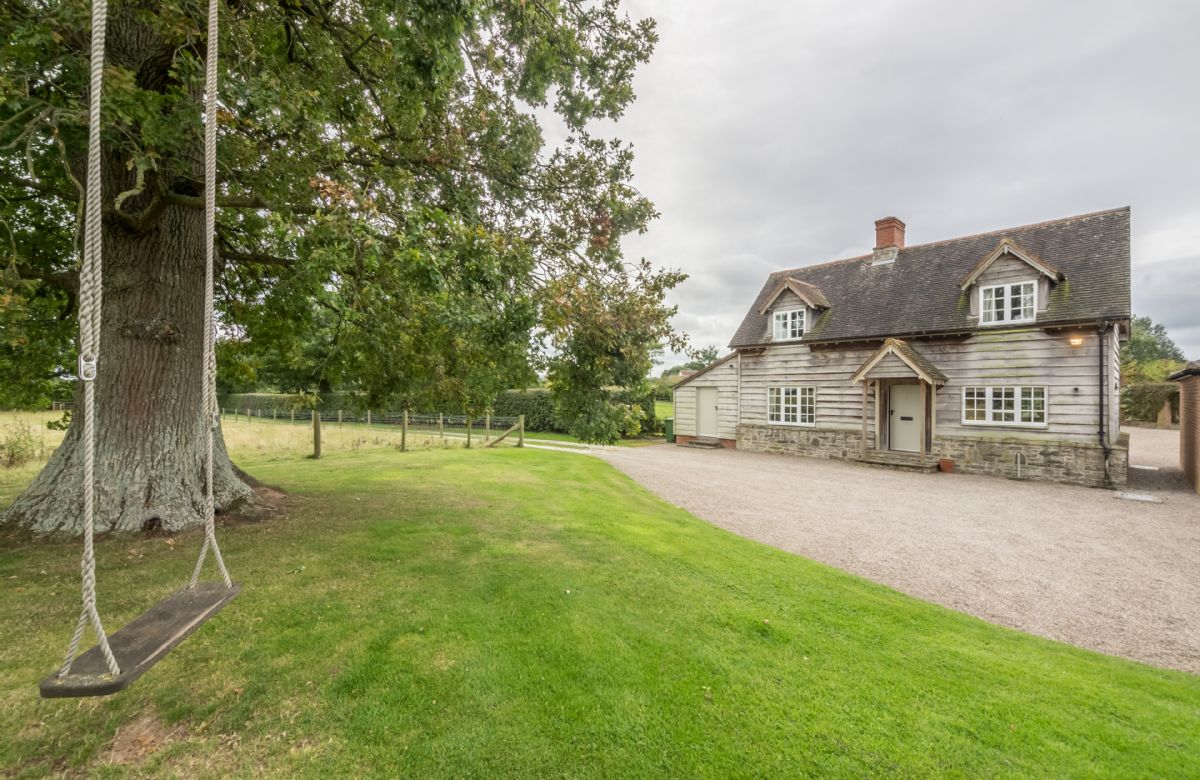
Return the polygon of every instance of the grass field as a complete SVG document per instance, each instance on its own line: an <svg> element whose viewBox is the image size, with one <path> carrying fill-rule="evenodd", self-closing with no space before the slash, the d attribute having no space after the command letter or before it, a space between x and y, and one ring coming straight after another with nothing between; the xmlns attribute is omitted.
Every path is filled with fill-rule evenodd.
<svg viewBox="0 0 1200 780"><path fill-rule="evenodd" d="M994 626L727 533L657 499L596 458L530 450L431 449L401 454L389 445L337 452L320 461L260 452L231 434L234 455L257 477L289 491L287 515L264 523L220 529L222 548L245 593L127 692L104 700L44 701L36 697L36 682L57 664L77 613L78 545L5 543L0 549L0 773L24 778L60 774L195 776L693 777L918 775L957 776L1188 776L1200 751L1200 678L1106 657ZM173 538L106 540L98 546L101 609L113 629L185 580L200 542L196 533ZM8 502L32 472L0 470L0 507Z"/></svg>
<svg viewBox="0 0 1200 780"><path fill-rule="evenodd" d="M655 416L660 419L664 419L668 417L673 417L674 413L674 401L655 400Z"/></svg>

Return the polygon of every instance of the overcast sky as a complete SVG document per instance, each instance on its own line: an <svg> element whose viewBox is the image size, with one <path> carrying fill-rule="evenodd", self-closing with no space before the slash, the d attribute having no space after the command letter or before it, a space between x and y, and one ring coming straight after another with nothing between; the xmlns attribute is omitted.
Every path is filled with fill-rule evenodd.
<svg viewBox="0 0 1200 780"><path fill-rule="evenodd" d="M869 252L874 242L873 220L891 214L905 220L909 245L1120 206L1132 205L1134 312L1164 323L1191 359L1200 359L1200 10L1200 2L944 2L657 0L631 0L631 14L656 18L662 41L634 83L639 98L612 132L636 146L635 183L663 214L646 235L628 239L627 254L685 270L692 276L672 296L680 311L675 323L697 343L725 346L769 271Z"/></svg>

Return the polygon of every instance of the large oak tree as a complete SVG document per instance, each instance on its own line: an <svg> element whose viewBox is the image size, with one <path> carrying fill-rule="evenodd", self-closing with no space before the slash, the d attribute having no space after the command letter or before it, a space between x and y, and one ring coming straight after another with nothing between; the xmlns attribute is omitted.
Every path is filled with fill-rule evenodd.
<svg viewBox="0 0 1200 780"><path fill-rule="evenodd" d="M595 121L616 118L633 97L631 77L655 45L653 22L632 20L611 0L224 0L221 9L218 224L218 305L224 339L285 355L320 338L321 377L352 382L374 400L479 407L498 390L540 368L550 375L566 413L603 436L618 414L602 388L643 378L652 347L672 338L662 297L682 276L623 261L619 239L654 218L653 206L631 186L629 146L593 135ZM98 393L99 530L180 529L200 520L204 431L200 388L204 267L202 129L205 5L201 0L113 0L110 5L103 111L104 299ZM50 377L72 371L79 218L85 173L89 4L84 0L5 0L0 7L0 283L0 364L9 396L37 397ZM80 499L78 418L63 445L37 479L4 515L4 522L42 532L77 530ZM218 506L227 508L253 494L220 445L214 483ZM569 137L550 149L537 118L559 121Z"/></svg>

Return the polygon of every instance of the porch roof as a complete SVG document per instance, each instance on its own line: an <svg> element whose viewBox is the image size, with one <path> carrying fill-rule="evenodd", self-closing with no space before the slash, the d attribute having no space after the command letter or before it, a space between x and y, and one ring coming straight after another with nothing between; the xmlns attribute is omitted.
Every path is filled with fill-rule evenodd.
<svg viewBox="0 0 1200 780"><path fill-rule="evenodd" d="M854 383L865 381L870 371L889 355L894 355L909 367L917 377L932 385L944 385L947 381L946 375L912 345L900 339L887 338L880 349L864 362L851 378Z"/></svg>

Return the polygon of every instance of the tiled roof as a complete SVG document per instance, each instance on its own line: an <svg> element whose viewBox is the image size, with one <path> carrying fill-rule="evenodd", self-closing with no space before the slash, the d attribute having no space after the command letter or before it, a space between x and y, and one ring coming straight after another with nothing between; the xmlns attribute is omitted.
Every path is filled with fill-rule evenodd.
<svg viewBox="0 0 1200 780"><path fill-rule="evenodd" d="M1187 377L1196 376L1200 376L1200 361L1191 361L1183 368L1168 377L1171 381L1181 381Z"/></svg>
<svg viewBox="0 0 1200 780"><path fill-rule="evenodd" d="M807 342L886 338L920 334L971 331L978 325L969 314L968 295L959 288L959 282L1006 237L1062 273L1064 280L1052 286L1046 310L1038 312L1037 325L1130 318L1130 209L1127 207L908 247L899 251L894 262L872 266L870 255L771 273L729 345L733 348L762 345L770 341L769 316L760 311L783 281L790 278L818 287L831 305L817 317L803 338Z"/></svg>

